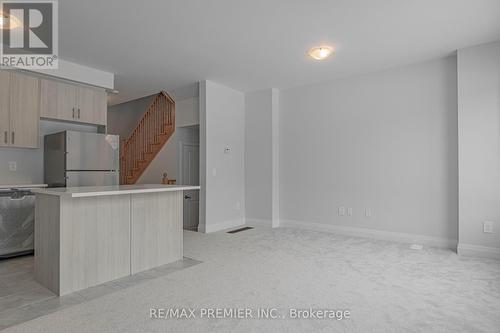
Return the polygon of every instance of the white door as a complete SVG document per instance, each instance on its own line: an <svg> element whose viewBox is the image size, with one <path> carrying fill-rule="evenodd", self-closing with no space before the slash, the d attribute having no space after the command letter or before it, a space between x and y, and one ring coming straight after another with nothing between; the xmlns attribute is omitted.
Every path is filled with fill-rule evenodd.
<svg viewBox="0 0 500 333"><path fill-rule="evenodd" d="M199 144L195 144L181 143L181 185L199 185ZM197 231L199 220L199 193L198 189L193 191L184 191L183 218L183 225L184 229Z"/></svg>

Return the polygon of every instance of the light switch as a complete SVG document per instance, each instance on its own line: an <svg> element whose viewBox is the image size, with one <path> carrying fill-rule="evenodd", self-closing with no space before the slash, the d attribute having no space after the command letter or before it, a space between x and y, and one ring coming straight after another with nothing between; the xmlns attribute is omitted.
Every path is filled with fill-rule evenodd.
<svg viewBox="0 0 500 333"><path fill-rule="evenodd" d="M345 207L339 207L338 210L338 215L341 216L345 216Z"/></svg>
<svg viewBox="0 0 500 333"><path fill-rule="evenodd" d="M8 164L9 167L9 171L16 171L17 169L17 162L15 161L9 161Z"/></svg>
<svg viewBox="0 0 500 333"><path fill-rule="evenodd" d="M486 233L494 233L494 222L490 221L484 221L483 224L483 232Z"/></svg>
<svg viewBox="0 0 500 333"><path fill-rule="evenodd" d="M348 216L352 216L353 214L353 208L348 208L347 213Z"/></svg>
<svg viewBox="0 0 500 333"><path fill-rule="evenodd" d="M217 173L216 168L212 168L212 176L216 176Z"/></svg>

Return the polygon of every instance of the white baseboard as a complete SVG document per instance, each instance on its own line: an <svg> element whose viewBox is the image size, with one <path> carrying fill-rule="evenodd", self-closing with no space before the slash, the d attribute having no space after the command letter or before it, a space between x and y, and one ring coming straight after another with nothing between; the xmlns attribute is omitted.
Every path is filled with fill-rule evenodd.
<svg viewBox="0 0 500 333"><path fill-rule="evenodd" d="M469 244L459 243L457 247L457 251L460 256L464 256L477 257L485 258L500 259L500 248L488 247L476 245Z"/></svg>
<svg viewBox="0 0 500 333"><path fill-rule="evenodd" d="M456 250L457 240L444 238L421 235L394 232L371 229L350 227L327 224L305 222L301 221L280 219L279 227L287 227L311 230L314 231L328 232L351 236L384 240L412 244L421 244L426 246L450 249Z"/></svg>
<svg viewBox="0 0 500 333"><path fill-rule="evenodd" d="M213 224L206 225L197 227L199 232L207 233L211 233L220 231L228 229L245 225L245 220L243 217L242 219L238 219L225 221Z"/></svg>
<svg viewBox="0 0 500 333"><path fill-rule="evenodd" d="M263 227L267 227L271 228L272 226L272 221L270 220L264 219L246 218L246 225L250 226Z"/></svg>

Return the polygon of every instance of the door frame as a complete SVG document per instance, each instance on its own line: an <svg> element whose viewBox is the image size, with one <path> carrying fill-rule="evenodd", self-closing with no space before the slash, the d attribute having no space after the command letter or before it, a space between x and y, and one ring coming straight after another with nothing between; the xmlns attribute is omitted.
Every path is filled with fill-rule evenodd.
<svg viewBox="0 0 500 333"><path fill-rule="evenodd" d="M178 163L179 171L178 176L179 174L179 180L178 184L182 185L186 185L184 184L182 184L183 174L183 148L186 146L200 147L200 144L198 143L191 143L180 141L179 142L179 159Z"/></svg>

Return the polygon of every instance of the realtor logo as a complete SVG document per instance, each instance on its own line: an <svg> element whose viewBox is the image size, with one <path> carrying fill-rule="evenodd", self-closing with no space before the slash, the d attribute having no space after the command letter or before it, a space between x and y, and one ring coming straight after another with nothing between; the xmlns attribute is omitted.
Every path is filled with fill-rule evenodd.
<svg viewBox="0 0 500 333"><path fill-rule="evenodd" d="M33 0L29 1L19 0L17 1L3 1L1 4L1 11L2 19L0 27L2 31L1 36L1 66L13 67L27 69L54 69L58 67L58 28L57 21L58 17L57 4L56 0L40 1Z"/></svg>

